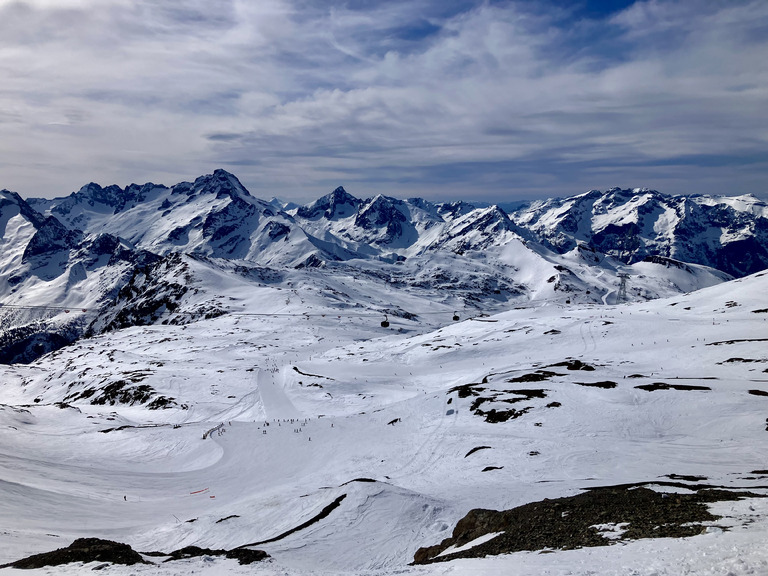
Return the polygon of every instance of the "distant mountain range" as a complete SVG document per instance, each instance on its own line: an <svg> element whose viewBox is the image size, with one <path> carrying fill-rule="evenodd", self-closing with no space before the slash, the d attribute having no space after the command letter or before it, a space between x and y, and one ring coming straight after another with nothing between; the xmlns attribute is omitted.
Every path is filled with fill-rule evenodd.
<svg viewBox="0 0 768 576"><path fill-rule="evenodd" d="M692 290L768 268L768 206L754 197L669 196L645 189L594 191L569 198L533 202L508 213L498 206L477 206L467 202L435 203L417 198L403 200L381 195L359 200L341 187L303 207L254 198L232 173L218 171L171 187L149 183L123 188L92 183L64 198L25 200L14 192L0 191L0 310L3 330L0 337L0 362L27 361L86 334L143 323L185 321L174 314L205 315L226 313L208 276L222 274L277 286L311 283L319 285L331 278L347 277L356 279L326 302L331 307L364 307L407 316L409 310L396 309L380 295L393 288L448 307L490 310L533 301L571 301L597 304L651 298ZM74 320L57 312L69 306L99 312L95 317L84 314ZM629 288L619 289L621 275L629 275Z"/></svg>
<svg viewBox="0 0 768 576"><path fill-rule="evenodd" d="M625 190L614 188L604 192L593 190L574 197L534 202L515 211L511 216L517 225L531 231L542 244L560 253L567 251L582 243L627 263L636 262L650 256L660 256L716 268L735 277L741 277L768 268L768 205L754 196L718 197L700 195L670 196L648 189Z"/></svg>
<svg viewBox="0 0 768 576"><path fill-rule="evenodd" d="M381 195L359 200L341 187L305 206L282 205L254 198L232 174L219 169L212 174L168 187L150 183L122 188L91 183L65 198L27 200L25 211L54 217L69 230L93 234L110 233L138 247L161 255L177 251L279 266L317 265L321 261L375 258L400 259L431 250L476 250L507 243L512 234L563 255L581 244L630 265L653 255L706 266L740 277L768 268L768 204L752 196L718 197L697 195L671 196L647 189L594 190L564 199L551 199L524 204L508 214L500 206L476 206L469 202L433 203L416 197L404 200Z"/></svg>

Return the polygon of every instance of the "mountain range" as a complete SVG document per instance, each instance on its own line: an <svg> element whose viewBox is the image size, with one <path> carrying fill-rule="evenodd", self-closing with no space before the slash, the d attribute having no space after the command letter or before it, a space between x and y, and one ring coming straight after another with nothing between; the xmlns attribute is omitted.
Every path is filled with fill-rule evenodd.
<svg viewBox="0 0 768 576"><path fill-rule="evenodd" d="M479 250L508 243L512 237L535 242L562 255L582 245L630 265L652 255L715 268L738 278L768 267L768 205L755 197L670 196L646 189L593 190L570 198L538 201L523 205L508 214L498 206L478 207L468 202L434 203L417 198L403 200L380 195L365 200L354 197L341 187L306 206L291 207L257 199L231 174L219 169L212 174L170 187L152 184L105 187L92 183L65 198L28 200L24 214L35 212L54 217L69 230L95 234L111 233L137 247L162 255L175 251L257 263L268 266L298 266L330 261L377 258L387 260L405 259L427 251L446 250L454 251ZM41 224L37 215L32 221Z"/></svg>
<svg viewBox="0 0 768 576"><path fill-rule="evenodd" d="M0 191L0 295L6 328L0 338L0 361L27 361L85 335L130 324L169 321L169 314L212 314L212 303L183 307L194 274L189 272L191 259L201 266L253 277L279 277L281 282L317 282L320 277L364 277L369 284L407 291L447 308L486 313L514 304L553 300L600 303L651 299L707 286L768 268L768 206L754 197L667 196L647 189L592 191L575 197L533 202L508 213L497 205L477 207L468 202L434 203L419 198L399 199L382 195L360 200L341 187L305 206L294 206L254 198L233 174L220 170L170 187L149 183L122 188L91 183L63 198L25 200L14 192ZM414 314L370 297L374 290L347 287L343 297L336 296L339 307L362 307L381 314ZM74 319L60 312L69 307L91 311ZM212 291L203 281L196 290Z"/></svg>
<svg viewBox="0 0 768 576"><path fill-rule="evenodd" d="M670 196L648 189L625 190L614 188L604 192L594 190L569 198L538 201L521 208L511 216L516 224L531 231L542 244L561 253L583 243L627 263L635 262L651 256L660 256L716 268L738 278L768 268L768 205L754 196L717 197L701 195Z"/></svg>

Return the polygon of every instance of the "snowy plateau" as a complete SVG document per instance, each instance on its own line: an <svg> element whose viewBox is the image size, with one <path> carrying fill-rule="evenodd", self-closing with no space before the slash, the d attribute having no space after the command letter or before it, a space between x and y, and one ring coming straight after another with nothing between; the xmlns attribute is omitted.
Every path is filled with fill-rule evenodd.
<svg viewBox="0 0 768 576"><path fill-rule="evenodd" d="M219 169L192 182L103 187L92 183L66 198L25 200L14 192L0 191L0 562L6 574L105 574L408 575L768 575L768 207L755 197L668 196L646 189L615 189L509 207L378 197L361 200L340 188L304 207L257 199L231 174Z"/></svg>

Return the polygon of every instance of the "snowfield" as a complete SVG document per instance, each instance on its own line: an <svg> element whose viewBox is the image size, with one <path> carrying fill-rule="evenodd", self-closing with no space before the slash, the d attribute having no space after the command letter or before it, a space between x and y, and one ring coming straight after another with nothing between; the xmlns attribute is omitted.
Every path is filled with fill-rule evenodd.
<svg viewBox="0 0 768 576"><path fill-rule="evenodd" d="M206 555L168 563L145 555L154 564L127 566L77 563L31 571L35 574L78 574L98 568L109 574L336 574L381 575L401 574L700 575L768 574L768 431L768 272L671 297L619 305L545 299L499 308L489 316L461 308L458 323L451 317L458 304L351 278L310 284L259 284L199 269L225 315L178 325L135 326L80 340L31 364L0 366L0 564L66 546L79 537L97 537L126 543L139 552L170 552L188 545L228 550L249 544L270 554L268 561L240 566L236 560ZM471 508L510 509L528 503L580 494L589 488L638 483L662 492L689 493L701 484L754 493L754 497L708 505L721 519L702 524L701 534L692 537L615 540L611 546L527 551L411 566L416 550L442 542ZM388 315L389 328L368 307L351 305L355 281L360 293L406 314ZM450 551L471 549L493 538L492 534ZM602 526L613 537L616 526Z"/></svg>

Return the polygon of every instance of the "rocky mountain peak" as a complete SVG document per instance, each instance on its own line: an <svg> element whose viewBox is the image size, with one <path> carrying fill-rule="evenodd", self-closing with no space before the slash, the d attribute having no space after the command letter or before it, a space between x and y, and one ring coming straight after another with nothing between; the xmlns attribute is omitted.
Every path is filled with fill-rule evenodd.
<svg viewBox="0 0 768 576"><path fill-rule="evenodd" d="M83 236L82 232L69 230L65 227L53 216L48 216L38 228L36 232L27 245L23 254L22 262L26 262L33 257L53 253L62 250L68 250L73 248L79 243Z"/></svg>
<svg viewBox="0 0 768 576"><path fill-rule="evenodd" d="M379 194L372 199L365 207L360 210L355 221L355 225L367 229L384 225L393 225L396 223L406 222L406 218L402 211L398 209L398 205L403 205L402 201Z"/></svg>
<svg viewBox="0 0 768 576"><path fill-rule="evenodd" d="M116 185L110 185L103 188L97 183L92 182L82 187L79 191L73 194L76 200L92 206L96 203L98 203L115 208L116 211L120 211L125 205L128 200L125 191Z"/></svg>
<svg viewBox="0 0 768 576"><path fill-rule="evenodd" d="M506 231L515 231L517 228L503 209L496 205L487 208L475 210L469 213L457 222L460 227L460 234L465 234L471 230L475 230L487 235L497 234Z"/></svg>
<svg viewBox="0 0 768 576"><path fill-rule="evenodd" d="M341 185L330 193L320 198L314 202L305 206L299 207L296 214L301 218L312 219L316 219L322 217L329 220L344 218L351 216L355 214L362 201L348 193Z"/></svg>
<svg viewBox="0 0 768 576"><path fill-rule="evenodd" d="M440 203L437 207L438 213L445 218L454 219L469 213L477 208L473 205L464 201L456 201L449 203Z"/></svg>
<svg viewBox="0 0 768 576"><path fill-rule="evenodd" d="M5 222L12 216L12 212L15 214L20 214L27 220L32 223L35 228L39 228L43 225L45 218L39 213L30 207L29 204L17 193L4 189L0 191L0 219Z"/></svg>
<svg viewBox="0 0 768 576"><path fill-rule="evenodd" d="M196 194L213 194L220 198L228 196L234 199L238 197L251 197L250 193L241 183L236 176L222 169L216 169L213 173L198 177L194 182L191 188L192 192Z"/></svg>

